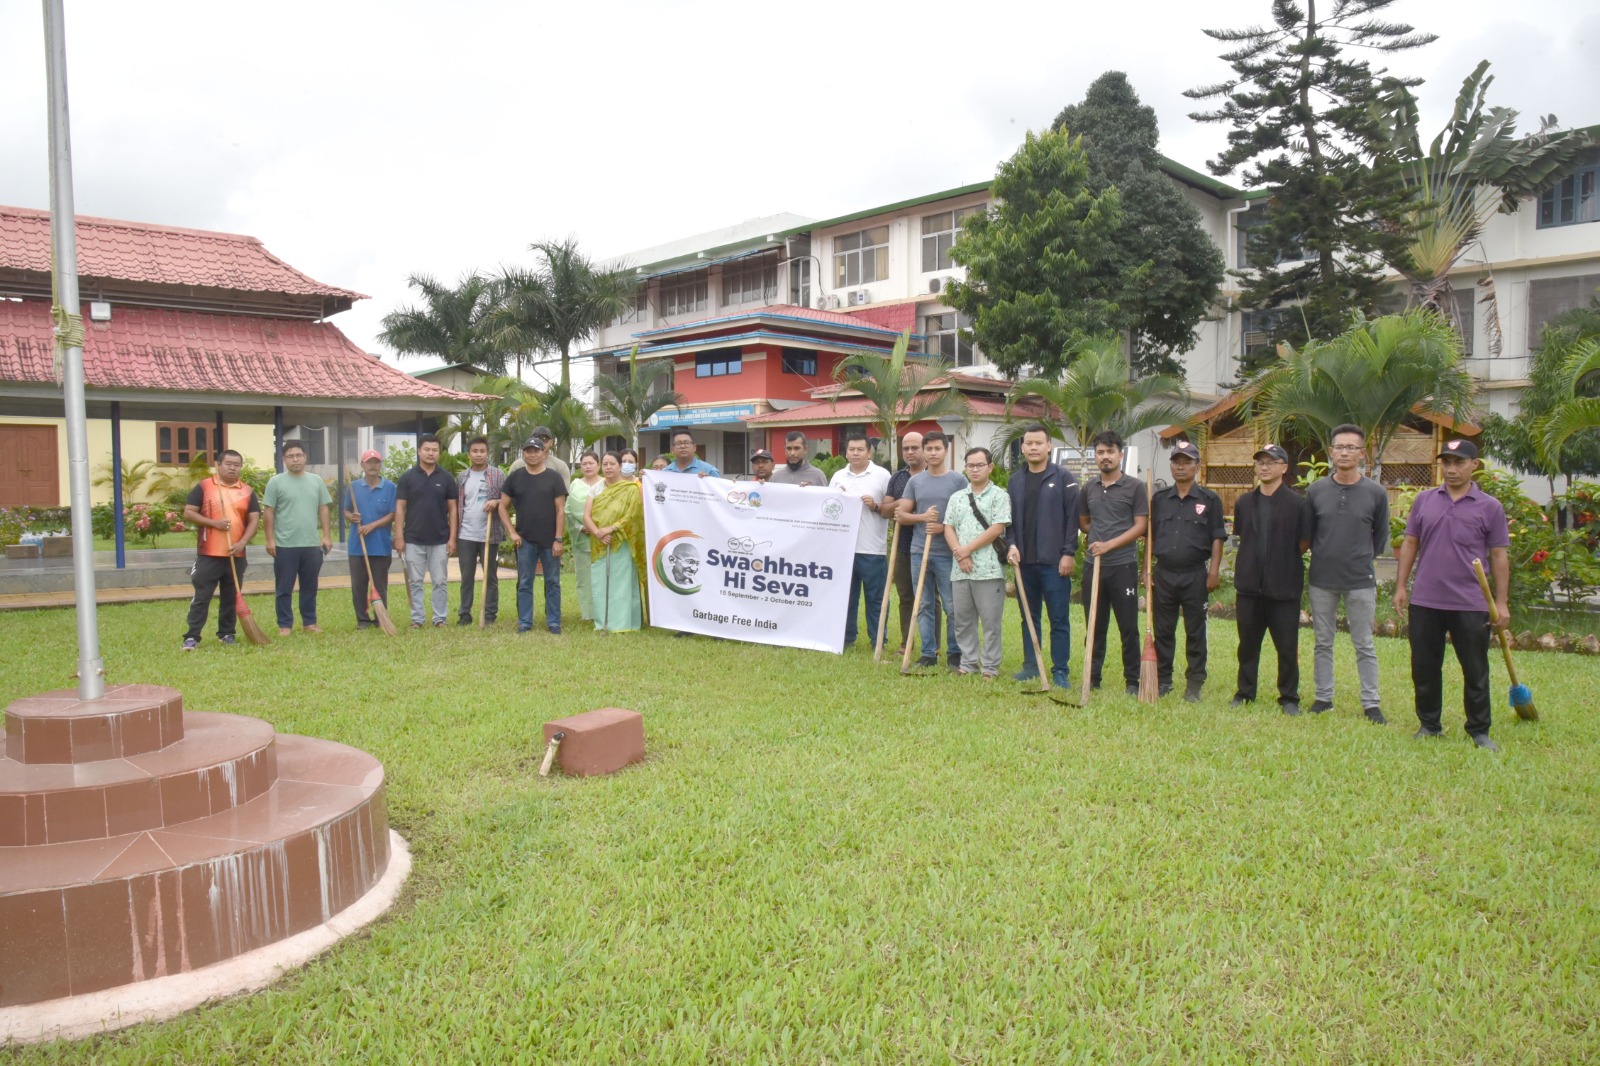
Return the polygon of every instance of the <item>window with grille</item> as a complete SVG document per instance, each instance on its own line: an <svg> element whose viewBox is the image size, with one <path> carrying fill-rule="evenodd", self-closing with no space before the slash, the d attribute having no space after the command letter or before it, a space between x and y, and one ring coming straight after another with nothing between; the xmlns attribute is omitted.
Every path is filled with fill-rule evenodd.
<svg viewBox="0 0 1600 1066"><path fill-rule="evenodd" d="M970 366L978 363L978 356L968 334L963 334L963 330L970 329L971 317L954 312L924 315L922 331L925 337L925 352L942 356L956 366Z"/></svg>
<svg viewBox="0 0 1600 1066"><path fill-rule="evenodd" d="M662 313L668 316L705 310L708 304L709 270L698 270L677 278L663 281L661 291Z"/></svg>
<svg viewBox="0 0 1600 1066"><path fill-rule="evenodd" d="M199 423L158 422L156 426L156 451L158 464L164 465L187 466L198 456L209 460L224 446L215 440L216 428L213 424Z"/></svg>
<svg viewBox="0 0 1600 1066"><path fill-rule="evenodd" d="M1539 195L1537 221L1537 228L1545 228L1600 221L1600 161L1591 156L1588 164L1579 168L1572 174Z"/></svg>
<svg viewBox="0 0 1600 1066"><path fill-rule="evenodd" d="M648 325L650 321L647 287L641 286L635 295L629 306L625 308L618 320L618 324L640 323Z"/></svg>
<svg viewBox="0 0 1600 1066"><path fill-rule="evenodd" d="M755 305L763 306L772 302L777 290L777 264L775 258L769 258L764 261L752 261L748 265L730 264L723 271L723 306Z"/></svg>
<svg viewBox="0 0 1600 1066"><path fill-rule="evenodd" d="M922 243L922 272L929 272L951 269L950 250L962 232L964 219L985 210L986 205L980 204L922 217L921 221Z"/></svg>
<svg viewBox="0 0 1600 1066"><path fill-rule="evenodd" d="M851 287L887 278L889 227L885 225L835 237L833 243L836 278L835 288Z"/></svg>

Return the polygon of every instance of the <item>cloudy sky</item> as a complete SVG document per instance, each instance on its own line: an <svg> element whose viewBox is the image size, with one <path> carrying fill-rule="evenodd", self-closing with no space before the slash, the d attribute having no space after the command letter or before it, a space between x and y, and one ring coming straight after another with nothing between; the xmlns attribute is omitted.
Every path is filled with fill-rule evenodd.
<svg viewBox="0 0 1600 1066"><path fill-rule="evenodd" d="M988 178L1029 129L1043 127L1105 69L1122 69L1160 118L1164 153L1199 170L1222 147L1223 129L1192 123L1182 90L1227 76L1203 27L1240 27L1265 20L1268 0L1100 4L1039 2L782 4L612 0L597 3L290 0L256 4L66 0L78 213L252 234L307 274L372 296L335 320L359 344L376 353L380 317L409 300L405 277L416 271L444 277L526 261L529 241L575 234L586 251L603 258L782 210L823 218ZM1495 64L1491 102L1576 125L1600 124L1600 95L1592 90L1600 8L1572 0L1457 0L1449 6L1399 0L1388 13L1441 36L1432 46L1390 58L1395 70L1423 77L1425 129L1441 125L1462 77L1483 57ZM48 207L43 26L38 0L0 0L0 204Z"/></svg>

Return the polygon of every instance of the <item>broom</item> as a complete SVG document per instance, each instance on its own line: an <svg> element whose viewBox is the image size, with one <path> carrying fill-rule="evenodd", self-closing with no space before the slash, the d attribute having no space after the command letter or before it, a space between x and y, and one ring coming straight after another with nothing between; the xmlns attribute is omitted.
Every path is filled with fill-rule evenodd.
<svg viewBox="0 0 1600 1066"><path fill-rule="evenodd" d="M1505 630L1499 624L1500 619L1482 563L1479 559L1473 559L1472 565L1485 599L1496 636L1503 652L1505 663L1510 681L1509 701L1518 718L1525 721L1537 721L1538 715L1529 686L1518 683Z"/></svg>
<svg viewBox="0 0 1600 1066"><path fill-rule="evenodd" d="M354 502L352 489L351 498L351 511L357 515L357 532L362 548L362 554L369 581L369 592L368 605L375 617L379 626L387 635L394 636L399 635L377 590L364 535L360 528L362 521L360 513Z"/></svg>
<svg viewBox="0 0 1600 1066"><path fill-rule="evenodd" d="M932 531L929 525L925 534L923 555L914 592L912 611L913 621L918 618L931 549ZM901 675L910 675L913 644L908 635L902 659ZM937 645L933 654L937 657ZM925 655L928 650L922 649Z"/></svg>
<svg viewBox="0 0 1600 1066"><path fill-rule="evenodd" d="M1150 505L1153 501L1153 481L1147 478L1147 528L1145 538L1145 580L1146 618L1145 639L1140 664L1138 692L1138 702L1146 704L1155 704L1159 698L1158 663L1153 634L1153 583L1152 576L1153 554L1153 530L1150 526Z"/></svg>
<svg viewBox="0 0 1600 1066"><path fill-rule="evenodd" d="M236 601L236 612L239 625L249 643L260 646L270 645L270 640L253 617L243 594L239 578L230 529L227 533L229 563L235 585ZM221 485L218 481L219 496Z"/></svg>

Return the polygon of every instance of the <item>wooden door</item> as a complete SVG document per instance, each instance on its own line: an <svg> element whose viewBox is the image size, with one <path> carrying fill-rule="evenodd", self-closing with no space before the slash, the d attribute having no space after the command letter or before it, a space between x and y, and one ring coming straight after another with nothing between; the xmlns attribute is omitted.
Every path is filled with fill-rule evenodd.
<svg viewBox="0 0 1600 1066"><path fill-rule="evenodd" d="M60 506L59 486L58 429L52 425L0 425L0 506Z"/></svg>

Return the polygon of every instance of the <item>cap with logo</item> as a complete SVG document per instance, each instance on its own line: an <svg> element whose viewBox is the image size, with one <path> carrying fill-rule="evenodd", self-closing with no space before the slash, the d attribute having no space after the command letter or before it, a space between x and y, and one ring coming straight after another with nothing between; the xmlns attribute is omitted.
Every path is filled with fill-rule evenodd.
<svg viewBox="0 0 1600 1066"><path fill-rule="evenodd" d="M545 450L548 442L548 437L536 434L529 437L522 445L522 450Z"/></svg>
<svg viewBox="0 0 1600 1066"><path fill-rule="evenodd" d="M1288 463L1288 455L1285 449L1278 445L1269 443L1254 453L1253 458L1258 460L1264 455L1281 462Z"/></svg>
<svg viewBox="0 0 1600 1066"><path fill-rule="evenodd" d="M1197 462L1200 460L1200 453L1196 445L1188 441L1180 441L1173 446L1171 458L1186 457Z"/></svg>
<svg viewBox="0 0 1600 1066"><path fill-rule="evenodd" d="M371 460L382 460L382 455L378 451L370 449L361 453L359 461L363 464Z"/></svg>
<svg viewBox="0 0 1600 1066"><path fill-rule="evenodd" d="M750 457L752 461L763 460L773 461L774 457L770 451L765 449L758 449L753 451Z"/></svg>
<svg viewBox="0 0 1600 1066"><path fill-rule="evenodd" d="M1446 443L1437 458L1459 458L1476 460L1480 455L1477 446L1471 441L1462 439L1454 439Z"/></svg>

